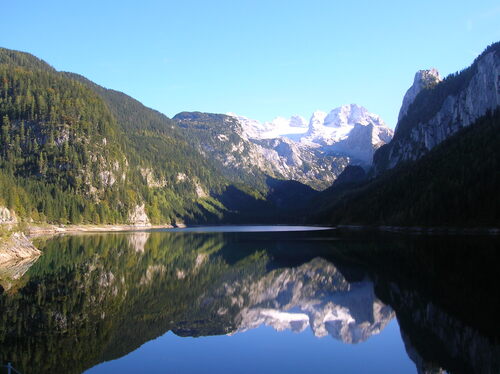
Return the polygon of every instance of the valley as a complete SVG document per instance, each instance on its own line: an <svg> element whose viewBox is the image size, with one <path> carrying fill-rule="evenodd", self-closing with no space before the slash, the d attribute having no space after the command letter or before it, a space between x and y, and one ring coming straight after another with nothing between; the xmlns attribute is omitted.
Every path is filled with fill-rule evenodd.
<svg viewBox="0 0 500 374"><path fill-rule="evenodd" d="M345 105L327 112L315 111L308 122L300 116L280 117L264 123L231 113L225 114L182 112L170 119L120 92L104 88L76 74L57 71L32 55L5 49L0 50L2 145L0 165L0 189L1 223L27 222L38 224L133 225L137 226L218 223L331 223L336 224L498 226L498 206L487 203L498 184L498 173L487 173L498 168L498 116L494 110L499 106L499 43L487 48L469 68L442 80L436 70L419 71L404 98L395 132L388 128L380 117L355 104ZM443 198L435 190L412 210L402 215L403 206L416 201L409 193L422 179L423 169L433 177L440 175L461 184L467 197L452 197L468 206L453 205L456 209L469 211L469 222L444 206L440 216L436 216L433 200L446 199L446 188L442 186ZM345 183L356 166L363 175L352 183ZM474 191L474 180L480 180L481 191ZM449 160L452 170L436 159ZM394 206L394 213L380 213ZM425 186L414 191L422 196ZM472 164L483 159L479 167Z"/></svg>

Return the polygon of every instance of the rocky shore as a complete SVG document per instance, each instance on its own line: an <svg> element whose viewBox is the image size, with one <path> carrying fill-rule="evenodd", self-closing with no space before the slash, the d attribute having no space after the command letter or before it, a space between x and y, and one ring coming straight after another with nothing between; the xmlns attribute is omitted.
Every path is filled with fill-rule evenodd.
<svg viewBox="0 0 500 374"><path fill-rule="evenodd" d="M30 258L37 257L41 255L41 251L36 248L25 234L20 232L15 232L6 238L5 238L0 241L0 266L12 265Z"/></svg>
<svg viewBox="0 0 500 374"><path fill-rule="evenodd" d="M21 262L40 256L43 253L35 247L31 240L33 238L48 235L70 234L83 233L112 232L143 231L154 229L160 229L177 227L180 228L187 227L183 224L169 225L66 225L33 225L21 230L12 224L0 224L0 228L4 228L6 232L0 239L0 268L9 268Z"/></svg>
<svg viewBox="0 0 500 374"><path fill-rule="evenodd" d="M28 227L27 233L30 238L44 235L48 235L70 233L114 232L138 231L142 231L154 229L159 229L181 227L180 225L172 226L174 225L130 225L124 224L122 225L54 225L32 226Z"/></svg>

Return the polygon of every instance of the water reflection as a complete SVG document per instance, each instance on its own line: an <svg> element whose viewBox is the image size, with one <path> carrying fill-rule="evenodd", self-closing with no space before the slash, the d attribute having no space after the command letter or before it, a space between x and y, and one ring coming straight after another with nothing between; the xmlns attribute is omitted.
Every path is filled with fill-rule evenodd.
<svg viewBox="0 0 500 374"><path fill-rule="evenodd" d="M317 338L329 335L345 343L358 343L381 331L394 316L391 308L385 305L375 296L372 281L348 282L333 264L323 259L317 258L296 268L275 270L258 279L249 279L246 285L244 281L231 284L224 284L223 289L241 309L237 316L239 332L258 327L263 324L274 327L278 331L289 329L299 333L309 327ZM242 295L246 303L239 302Z"/></svg>
<svg viewBox="0 0 500 374"><path fill-rule="evenodd" d="M403 342L419 373L436 373L445 369L452 372L498 372L500 355L496 325L489 323L489 331L477 320L496 314L496 308L480 300L487 288L476 289L477 267L492 254L495 243L487 240L480 264L469 259L467 266L461 265L461 276L470 276L469 282L463 284L450 276L460 264L459 260L450 261L448 254L434 251L438 245L450 246L450 241L435 243L414 238L401 240L383 238L337 237L333 241L330 233L197 233L146 232L142 233L68 236L44 240L37 244L44 250L43 256L17 268L0 270L0 362L12 361L24 373L80 373L96 364L126 355L145 343L170 331L179 336L205 336L240 333L266 324L278 331L288 330L299 332L310 329L316 337L330 336L345 343L360 343L381 332L395 315L400 325ZM464 319L471 301L460 299L459 293L469 298L474 294L484 311ZM465 255L455 245L454 254L463 260Z"/></svg>

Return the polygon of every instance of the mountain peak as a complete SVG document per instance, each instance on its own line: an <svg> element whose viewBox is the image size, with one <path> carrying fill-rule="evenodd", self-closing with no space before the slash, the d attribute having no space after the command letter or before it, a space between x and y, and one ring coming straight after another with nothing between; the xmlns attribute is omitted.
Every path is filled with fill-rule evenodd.
<svg viewBox="0 0 500 374"><path fill-rule="evenodd" d="M379 126L384 124L380 117L371 113L365 108L356 104L350 104L346 105L343 105L330 111L326 117L324 121L324 126L333 127L341 127L347 125L353 125L359 123L362 125L366 125L372 123Z"/></svg>
<svg viewBox="0 0 500 374"><path fill-rule="evenodd" d="M316 110L312 115L310 118L309 123L309 128L310 130L323 125L326 117L327 117L327 113L319 110Z"/></svg>
<svg viewBox="0 0 500 374"><path fill-rule="evenodd" d="M307 124L304 118L298 115L294 115L290 118L289 125L291 127L307 127Z"/></svg>
<svg viewBox="0 0 500 374"><path fill-rule="evenodd" d="M433 68L417 71L414 77L414 81L411 87L407 91L403 99L403 102L399 114L398 118L398 122L405 116L407 112L409 107L413 102L417 95L424 89L431 88L442 81L442 79L437 69Z"/></svg>
<svg viewBox="0 0 500 374"><path fill-rule="evenodd" d="M343 156L350 157L364 164L371 164L374 150L391 140L393 133L379 116L368 111L365 107L355 104L345 104L328 112L317 110L311 115L308 125L303 117L297 115L290 118L276 117L273 121L263 123L243 117L230 114L238 119L247 138L259 140L270 139L287 138L301 148L312 149L323 149L337 152Z"/></svg>

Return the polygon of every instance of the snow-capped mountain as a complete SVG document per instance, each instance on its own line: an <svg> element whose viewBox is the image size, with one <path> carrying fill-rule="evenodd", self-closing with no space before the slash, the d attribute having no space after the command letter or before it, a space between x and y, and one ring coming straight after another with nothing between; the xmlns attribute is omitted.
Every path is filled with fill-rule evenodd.
<svg viewBox="0 0 500 374"><path fill-rule="evenodd" d="M304 118L297 115L290 118L281 117L277 117L271 121L262 123L259 121L232 113L227 113L227 115L234 117L239 121L247 137L251 139L271 139L283 136L294 138L294 135L303 135L308 129L308 124Z"/></svg>
<svg viewBox="0 0 500 374"><path fill-rule="evenodd" d="M380 117L357 105L352 104L340 107L328 112L315 111L308 122L302 116L293 116L289 118L278 117L269 122L261 122L231 113L226 115L194 112L179 113L173 118L203 156L218 164L224 175L239 182L255 180L264 175L279 179L292 180L306 184L318 190L328 188L348 164L367 166L371 164L374 150L392 139L392 130L387 128Z"/></svg>
<svg viewBox="0 0 500 374"><path fill-rule="evenodd" d="M319 190L328 188L349 163L349 157L328 152L316 147L311 147L282 136L272 137L260 136L264 131L271 131L273 124L263 124L249 119L241 120L237 117L219 114L201 113L180 113L173 118L188 137L199 150L202 155L216 163L225 176L237 182L252 183L267 176L279 179L297 181ZM295 120L295 124L301 120Z"/></svg>
<svg viewBox="0 0 500 374"><path fill-rule="evenodd" d="M351 103L334 109L329 112L317 111L311 115L308 125L301 116L293 116L288 119L279 116L270 122L261 122L231 113L227 114L239 120L246 138L257 140L270 139L284 137L309 148L319 148L325 151L334 152L352 158L354 162L371 165L374 150L392 139L393 132L378 115L369 112L366 108Z"/></svg>

